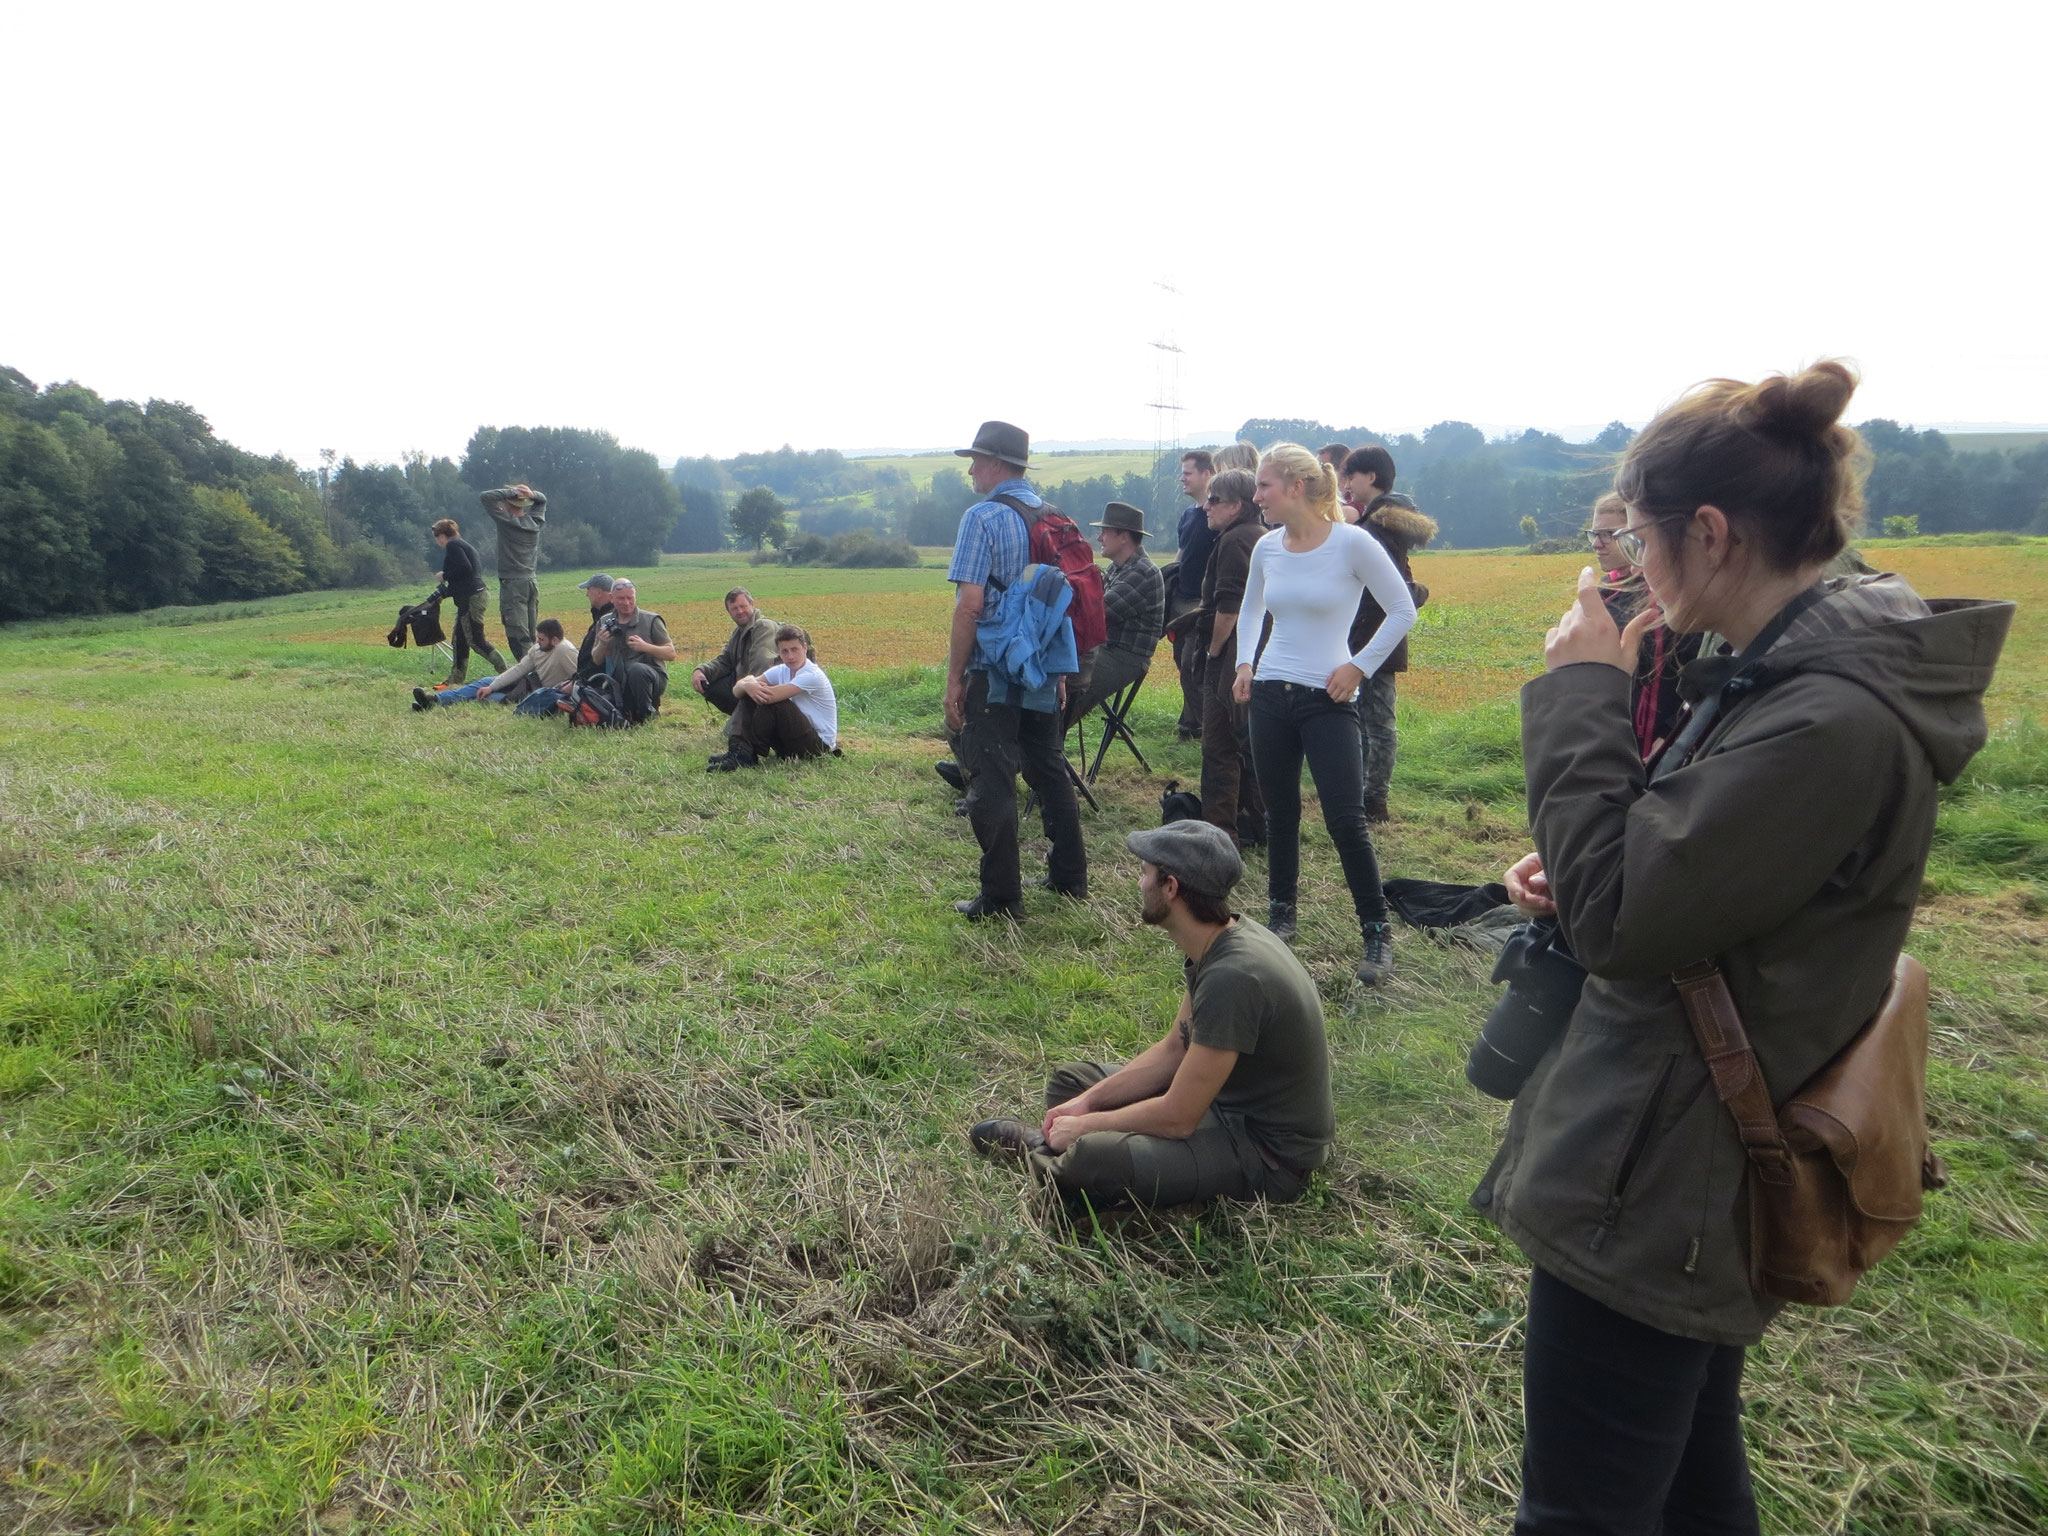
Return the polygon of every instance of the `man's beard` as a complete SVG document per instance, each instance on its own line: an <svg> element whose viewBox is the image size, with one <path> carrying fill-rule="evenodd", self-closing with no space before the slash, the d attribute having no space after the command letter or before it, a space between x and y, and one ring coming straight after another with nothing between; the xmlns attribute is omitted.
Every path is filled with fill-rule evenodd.
<svg viewBox="0 0 2048 1536"><path fill-rule="evenodd" d="M1164 925L1170 913L1170 903L1156 887L1148 891L1141 891L1141 918L1147 925Z"/></svg>

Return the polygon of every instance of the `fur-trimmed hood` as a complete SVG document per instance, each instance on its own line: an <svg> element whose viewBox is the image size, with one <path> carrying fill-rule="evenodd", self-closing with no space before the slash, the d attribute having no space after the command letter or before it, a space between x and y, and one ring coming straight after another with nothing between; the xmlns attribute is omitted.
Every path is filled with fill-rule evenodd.
<svg viewBox="0 0 2048 1536"><path fill-rule="evenodd" d="M1427 545L1439 531L1437 522L1417 509L1413 499L1403 493L1394 492L1377 496L1367 506L1364 517L1390 536L1401 541L1410 552Z"/></svg>

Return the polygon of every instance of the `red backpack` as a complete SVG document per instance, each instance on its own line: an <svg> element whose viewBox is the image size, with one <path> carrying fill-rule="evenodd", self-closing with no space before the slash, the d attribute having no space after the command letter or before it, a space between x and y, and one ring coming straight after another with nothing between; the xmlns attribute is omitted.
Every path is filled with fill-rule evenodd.
<svg viewBox="0 0 2048 1536"><path fill-rule="evenodd" d="M1094 550L1072 520L1049 502L1032 509L1008 494L991 498L1019 512L1029 531L1029 556L1033 562L1055 566L1067 577L1073 594L1069 614L1072 621L1077 652L1083 655L1105 643L1107 635L1105 607L1101 574L1096 564Z"/></svg>

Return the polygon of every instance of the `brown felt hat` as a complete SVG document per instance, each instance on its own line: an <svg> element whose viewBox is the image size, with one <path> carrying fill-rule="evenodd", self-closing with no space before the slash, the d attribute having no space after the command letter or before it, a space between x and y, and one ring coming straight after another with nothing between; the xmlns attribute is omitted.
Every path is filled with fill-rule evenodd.
<svg viewBox="0 0 2048 1536"><path fill-rule="evenodd" d="M1111 501L1105 506L1103 519L1091 525L1097 529L1110 528L1128 532L1142 537L1146 531L1143 513L1136 506L1120 501Z"/></svg>
<svg viewBox="0 0 2048 1536"><path fill-rule="evenodd" d="M1023 429L1002 421L992 420L983 423L970 447L954 450L956 456L971 457L978 454L991 456L1022 469L1029 468L1029 435Z"/></svg>

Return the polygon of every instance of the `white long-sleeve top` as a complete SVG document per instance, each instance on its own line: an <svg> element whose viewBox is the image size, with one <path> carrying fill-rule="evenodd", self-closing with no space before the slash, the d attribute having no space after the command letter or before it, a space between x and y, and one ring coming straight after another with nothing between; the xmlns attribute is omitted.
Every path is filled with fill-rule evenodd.
<svg viewBox="0 0 2048 1536"><path fill-rule="evenodd" d="M1299 553L1287 551L1281 528L1264 535L1253 548L1237 633L1237 664L1252 663L1267 614L1273 615L1273 632L1256 664L1255 680L1283 680L1321 689L1338 666L1350 660L1370 679L1415 623L1416 610L1406 583L1381 543L1360 526L1332 524L1328 537L1316 548ZM1349 631L1364 590L1369 590L1387 615L1360 651L1353 655L1348 648Z"/></svg>

